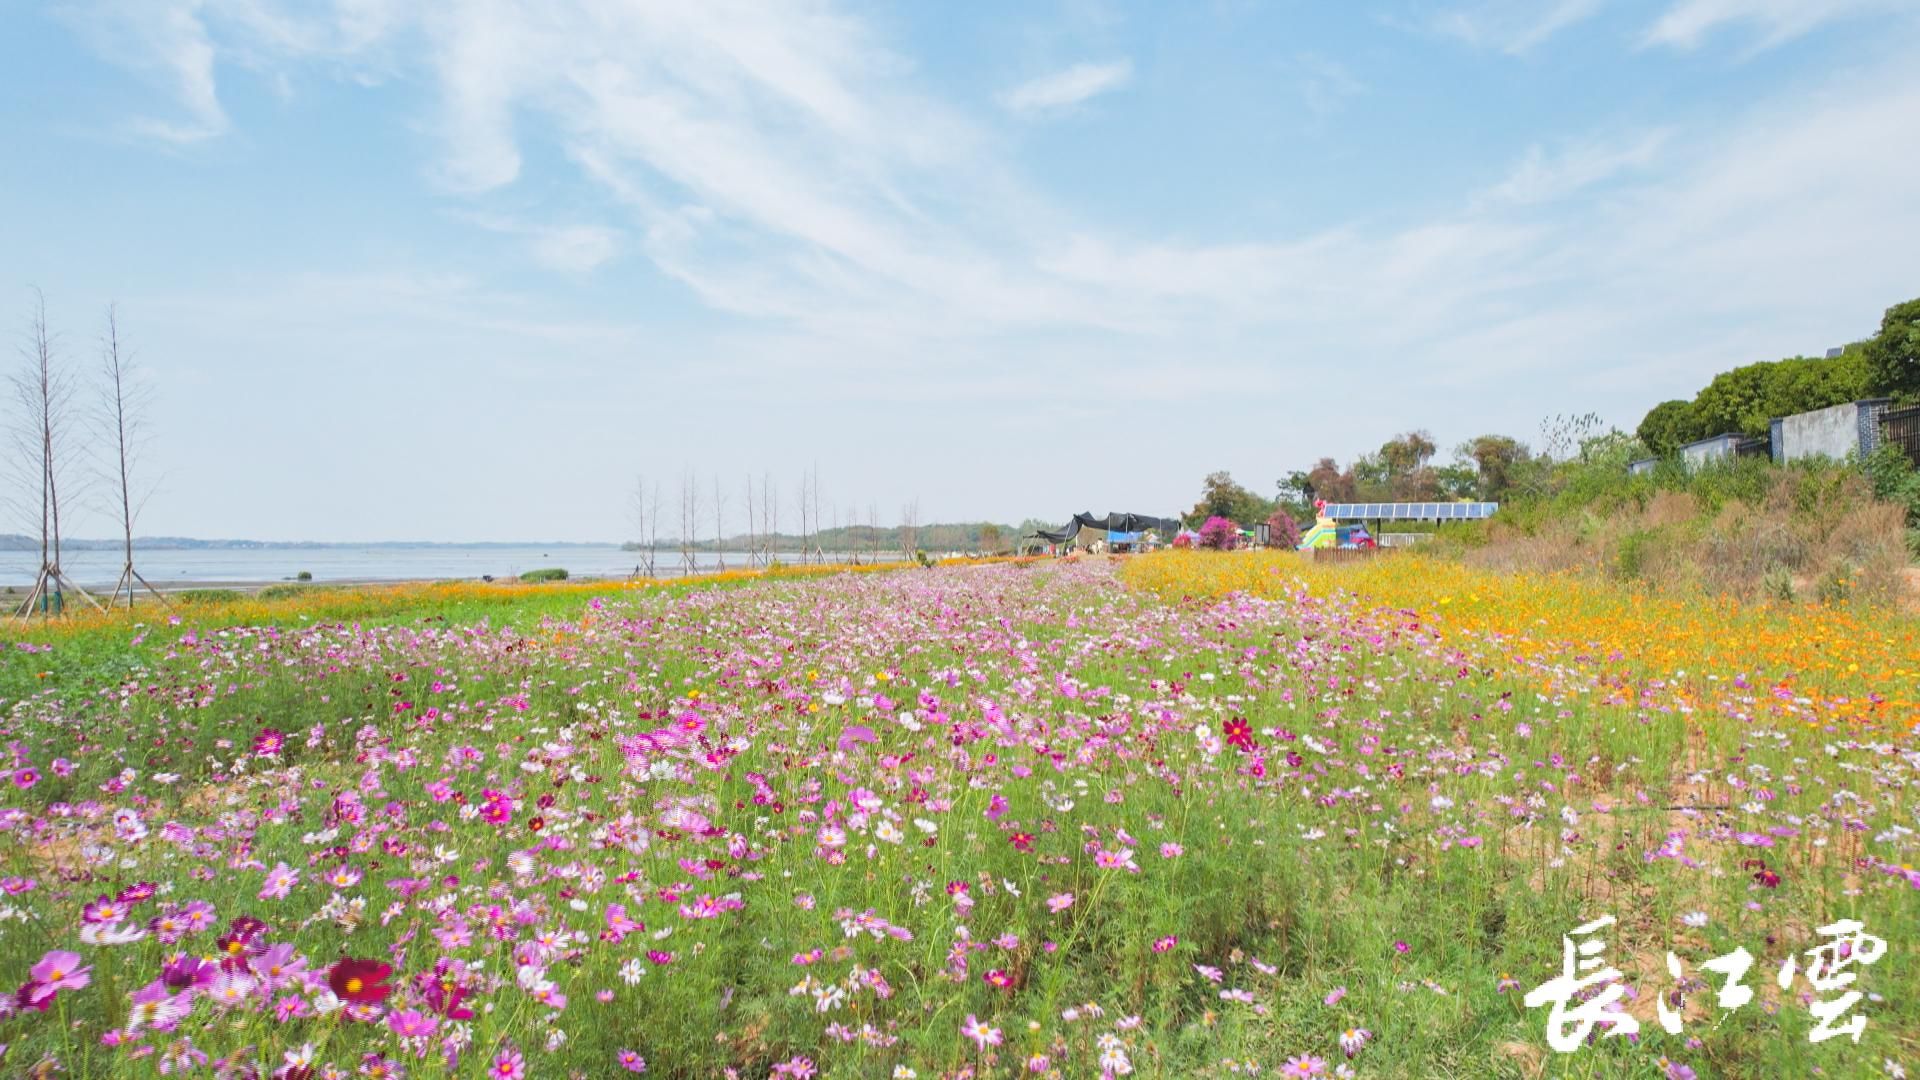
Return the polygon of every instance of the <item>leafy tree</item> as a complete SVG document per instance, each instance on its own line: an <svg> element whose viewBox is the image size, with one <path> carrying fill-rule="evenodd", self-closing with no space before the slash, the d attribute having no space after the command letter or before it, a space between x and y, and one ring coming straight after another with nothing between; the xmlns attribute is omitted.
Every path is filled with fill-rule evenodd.
<svg viewBox="0 0 1920 1080"><path fill-rule="evenodd" d="M1636 430L1637 435L1655 457L1665 457L1676 452L1680 446L1702 437L1700 423L1691 401L1674 399L1658 404L1646 414Z"/></svg>
<svg viewBox="0 0 1920 1080"><path fill-rule="evenodd" d="M1416 430L1401 435L1383 444L1378 454L1389 476L1405 475L1425 466L1435 453L1436 447L1430 434L1423 430Z"/></svg>
<svg viewBox="0 0 1920 1080"><path fill-rule="evenodd" d="M1308 500L1309 504L1316 499L1331 502L1358 502L1358 481L1352 468L1342 470L1332 458L1322 457L1307 474L1307 480L1311 487Z"/></svg>
<svg viewBox="0 0 1920 1080"><path fill-rule="evenodd" d="M1429 463L1437 448L1430 434L1422 429L1402 434L1382 445L1376 456L1380 477L1387 498L1395 500L1424 500L1437 498L1439 490L1438 478Z"/></svg>
<svg viewBox="0 0 1920 1080"><path fill-rule="evenodd" d="M1449 465L1435 467L1434 471L1440 498L1449 500L1474 498L1479 496L1479 480L1477 468L1469 461L1457 461Z"/></svg>
<svg viewBox="0 0 1920 1080"><path fill-rule="evenodd" d="M1456 452L1458 458L1472 466L1470 493L1483 501L1498 501L1516 485L1523 467L1531 457L1526 445L1508 436L1489 434L1477 437L1462 445Z"/></svg>
<svg viewBox="0 0 1920 1080"><path fill-rule="evenodd" d="M1695 396L1694 411L1705 437L1734 432L1755 435L1765 432L1771 419L1769 385L1770 365L1763 363L1745 365L1717 375Z"/></svg>
<svg viewBox="0 0 1920 1080"><path fill-rule="evenodd" d="M1229 472L1222 470L1208 474L1203 482L1203 494L1188 516L1199 519L1221 517L1236 522L1252 523L1265 520L1271 510L1271 503L1234 481Z"/></svg>
<svg viewBox="0 0 1920 1080"><path fill-rule="evenodd" d="M1755 436L1767 434L1771 419L1819 409L1864 397L1872 381L1865 348L1853 347L1833 359L1800 357L1745 365L1717 375L1694 399L1692 411L1697 423L1694 439L1730 432Z"/></svg>
<svg viewBox="0 0 1920 1080"><path fill-rule="evenodd" d="M1873 393L1909 398L1920 397L1920 297L1889 308L1884 315L1879 333L1867 342L1863 350L1868 386Z"/></svg>

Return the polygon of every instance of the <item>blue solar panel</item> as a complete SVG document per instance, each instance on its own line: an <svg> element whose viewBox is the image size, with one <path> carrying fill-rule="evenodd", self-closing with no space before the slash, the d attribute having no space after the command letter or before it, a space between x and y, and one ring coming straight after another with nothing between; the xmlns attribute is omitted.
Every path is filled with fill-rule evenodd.
<svg viewBox="0 0 1920 1080"><path fill-rule="evenodd" d="M1329 503L1324 509L1325 515L1336 520L1427 521L1456 520L1485 520L1498 511L1498 503L1468 502L1444 503Z"/></svg>

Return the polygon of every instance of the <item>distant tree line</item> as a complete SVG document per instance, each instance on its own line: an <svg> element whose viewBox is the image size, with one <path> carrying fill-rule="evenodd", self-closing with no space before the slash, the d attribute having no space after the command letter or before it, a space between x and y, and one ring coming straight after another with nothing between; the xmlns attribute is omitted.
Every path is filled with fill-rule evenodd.
<svg viewBox="0 0 1920 1080"><path fill-rule="evenodd" d="M1455 446L1450 461L1438 461L1439 448L1429 431L1418 429L1400 434L1343 466L1330 456L1280 478L1271 497L1250 490L1223 470L1204 477L1200 498L1185 517L1194 528L1216 516L1247 528L1264 521L1289 535L1284 516L1296 523L1311 519L1315 500L1334 502L1442 501L1454 500L1509 501L1554 496L1587 482L1587 478L1613 474L1638 457L1670 455L1686 443L1720 434L1766 435L1771 419L1881 395L1902 402L1920 402L1920 298L1889 307L1875 336L1849 345L1833 358L1797 357L1745 365L1715 376L1694 398L1656 404L1632 434L1607 427L1595 415L1557 416L1544 422L1534 445L1505 434L1483 434Z"/></svg>

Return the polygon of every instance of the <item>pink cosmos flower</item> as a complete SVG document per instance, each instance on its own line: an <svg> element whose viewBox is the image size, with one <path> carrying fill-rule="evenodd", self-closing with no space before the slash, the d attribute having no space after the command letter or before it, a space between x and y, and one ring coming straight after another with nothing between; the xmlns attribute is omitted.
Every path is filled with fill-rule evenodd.
<svg viewBox="0 0 1920 1080"><path fill-rule="evenodd" d="M432 1035L439 1025L438 1017L416 1010L410 1009L390 1013L387 1018L387 1024L393 1032L403 1038L424 1037Z"/></svg>
<svg viewBox="0 0 1920 1080"><path fill-rule="evenodd" d="M1050 912L1055 913L1063 912L1072 906L1075 898L1073 893L1061 893L1050 896L1046 902Z"/></svg>
<svg viewBox="0 0 1920 1080"><path fill-rule="evenodd" d="M617 1062L625 1070L634 1073L645 1073L647 1067L644 1058L635 1051L623 1049L617 1053Z"/></svg>
<svg viewBox="0 0 1920 1080"><path fill-rule="evenodd" d="M1302 1055L1289 1059L1281 1071L1281 1075L1296 1080L1306 1080L1326 1074L1326 1064L1324 1060L1310 1055Z"/></svg>
<svg viewBox="0 0 1920 1080"><path fill-rule="evenodd" d="M978 1020L974 1014L969 1013L961 1026L962 1035L974 1041L981 1052L989 1046L998 1046L1003 1042L1002 1030L990 1026Z"/></svg>
<svg viewBox="0 0 1920 1080"><path fill-rule="evenodd" d="M511 1047L505 1047L497 1054L488 1070L487 1075L492 1080L524 1080L526 1074L524 1058L518 1050Z"/></svg>
<svg viewBox="0 0 1920 1080"><path fill-rule="evenodd" d="M82 964L80 954L59 950L51 950L30 969L31 990L26 996L32 1002L48 1001L60 990L76 990L89 985L91 968Z"/></svg>
<svg viewBox="0 0 1920 1080"><path fill-rule="evenodd" d="M840 736L837 742L838 749L843 752L851 751L855 745L866 743L877 743L877 737L870 727L859 724L852 724L847 727Z"/></svg>
<svg viewBox="0 0 1920 1080"><path fill-rule="evenodd" d="M126 1031L130 1033L146 1028L169 1030L187 1016L192 1009L193 997L192 993L170 994L164 981L157 979L131 994Z"/></svg>
<svg viewBox="0 0 1920 1080"><path fill-rule="evenodd" d="M282 899L289 895L291 888L297 883L299 874L283 862L279 862L267 875L257 897L262 900L273 900Z"/></svg>

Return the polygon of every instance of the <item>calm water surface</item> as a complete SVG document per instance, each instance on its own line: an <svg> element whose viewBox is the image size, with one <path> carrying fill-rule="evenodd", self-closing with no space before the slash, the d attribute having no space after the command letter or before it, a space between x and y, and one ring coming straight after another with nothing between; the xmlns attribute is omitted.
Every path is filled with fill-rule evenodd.
<svg viewBox="0 0 1920 1080"><path fill-rule="evenodd" d="M507 577L530 570L558 566L577 576L625 576L645 555L621 550L617 545L588 545L567 547L450 545L422 548L369 545L362 547L190 550L135 550L136 568L152 583L163 588L186 582L268 583L292 579L303 570L311 573L315 582ZM61 564L69 578L87 588L111 589L125 560L120 551L68 551ZM38 552L0 551L0 588L31 586L40 562ZM678 571L679 554L662 549L655 558L656 571L664 576ZM700 569L713 568L723 558L712 553L695 553ZM724 561L729 568L746 566L744 554L725 554Z"/></svg>

